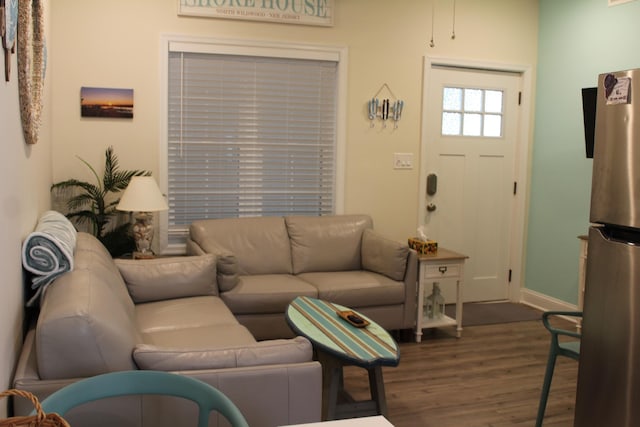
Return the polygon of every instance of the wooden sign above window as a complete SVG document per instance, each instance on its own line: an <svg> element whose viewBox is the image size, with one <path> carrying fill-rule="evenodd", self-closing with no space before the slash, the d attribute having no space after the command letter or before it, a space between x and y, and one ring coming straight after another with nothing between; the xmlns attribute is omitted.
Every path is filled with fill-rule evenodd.
<svg viewBox="0 0 640 427"><path fill-rule="evenodd" d="M333 26L333 18L334 0L178 0L178 15L231 19L266 21L293 24L328 26Z"/></svg>

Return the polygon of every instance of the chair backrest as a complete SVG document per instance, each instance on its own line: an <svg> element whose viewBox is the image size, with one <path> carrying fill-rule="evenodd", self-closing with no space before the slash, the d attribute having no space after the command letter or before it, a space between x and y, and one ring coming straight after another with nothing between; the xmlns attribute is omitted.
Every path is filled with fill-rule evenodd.
<svg viewBox="0 0 640 427"><path fill-rule="evenodd" d="M46 413L53 412L63 415L69 410L81 404L105 398L127 395L165 395L185 398L197 403L199 408L198 421L198 427L207 427L210 412L216 411L223 415L234 427L248 427L246 420L239 410L228 397L218 390L204 382L193 378L171 373L158 371L133 370L108 373L84 379L69 385L59 390L48 397L42 402L43 409Z"/></svg>
<svg viewBox="0 0 640 427"><path fill-rule="evenodd" d="M575 360L579 360L580 350L580 346L581 332L573 331L556 327L551 324L550 318L558 316L577 318L582 318L582 312L576 311L548 311L543 313L542 318L544 327L551 333L551 351L558 355L569 357ZM574 338L574 341L569 341L561 342L559 337L567 337Z"/></svg>

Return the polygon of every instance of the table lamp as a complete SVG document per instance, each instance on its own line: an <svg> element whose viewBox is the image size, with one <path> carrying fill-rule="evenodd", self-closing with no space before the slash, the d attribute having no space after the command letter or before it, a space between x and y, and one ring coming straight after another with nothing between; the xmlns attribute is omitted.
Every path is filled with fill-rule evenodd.
<svg viewBox="0 0 640 427"><path fill-rule="evenodd" d="M116 208L117 210L135 212L135 222L132 228L137 251L133 256L138 258L153 257L153 253L151 249L151 244L154 232L152 220L153 216L152 212L160 211L169 209L167 203L154 178L150 176L133 176L130 181Z"/></svg>

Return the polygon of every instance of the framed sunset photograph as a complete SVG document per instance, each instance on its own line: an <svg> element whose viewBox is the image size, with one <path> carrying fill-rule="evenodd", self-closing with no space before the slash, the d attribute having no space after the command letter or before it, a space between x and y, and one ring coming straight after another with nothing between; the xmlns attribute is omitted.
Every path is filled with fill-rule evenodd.
<svg viewBox="0 0 640 427"><path fill-rule="evenodd" d="M106 88L90 87L81 87L81 91L80 95L81 101L81 117L125 118L133 118L133 109L134 105L133 94L133 89Z"/></svg>

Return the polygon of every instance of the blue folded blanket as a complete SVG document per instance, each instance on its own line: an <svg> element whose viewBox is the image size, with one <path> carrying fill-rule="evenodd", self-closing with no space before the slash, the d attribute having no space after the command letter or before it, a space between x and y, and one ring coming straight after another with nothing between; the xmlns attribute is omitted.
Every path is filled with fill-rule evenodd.
<svg viewBox="0 0 640 427"><path fill-rule="evenodd" d="M76 242L77 233L72 223L61 213L54 211L47 211L40 218L34 232L30 233L24 241L22 249L22 262L25 269L35 275L32 279L32 289L36 290L35 295L27 302L27 306L33 305L35 301L44 291L48 285L65 272L73 270L73 258Z"/></svg>

